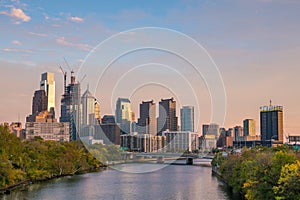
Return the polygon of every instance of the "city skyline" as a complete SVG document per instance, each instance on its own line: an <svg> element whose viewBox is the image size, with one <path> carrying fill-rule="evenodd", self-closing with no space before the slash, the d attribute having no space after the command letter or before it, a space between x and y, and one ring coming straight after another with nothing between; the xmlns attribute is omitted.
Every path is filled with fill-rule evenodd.
<svg viewBox="0 0 300 200"><path fill-rule="evenodd" d="M237 125L243 125L243 120L249 118L259 121L259 107L268 104L269 99L284 107L284 134L300 134L300 108L298 104L300 96L298 90L299 80L297 76L299 72L299 43L298 36L300 32L297 19L299 18L299 3L295 1L270 1L258 0L256 1L235 3L231 1L227 2L207 1L196 2L186 1L175 1L172 5L167 1L159 4L146 2L134 4L126 2L118 4L112 3L83 5L78 2L73 6L69 8L65 2L60 2L60 7L56 2L33 3L25 1L2 1L0 7L1 41L0 52L1 80L2 78L1 90L3 94L0 106L1 110L0 121L17 121L20 115L20 121L24 123L26 117L31 111L31 104L33 91L37 90L38 77L45 71L54 72L56 79L56 115L60 116L59 108L60 98L63 93L63 77L58 66L62 65L68 69L63 59L64 55L76 72L81 62L92 47L113 34L131 28L146 26L157 26L175 29L191 36L204 46L217 64L224 81L227 97L227 115L225 120L224 127L233 127ZM133 112L138 113L138 106L141 101L153 99L157 104L160 98L171 98L172 94L154 87L148 87L149 94L142 92L131 97ZM199 105L201 112L195 118L195 130L199 130L200 125L210 122L210 111L206 107L209 103L209 99L205 93ZM98 91L94 96L98 97L102 108L100 115L111 114L110 101L105 98L106 91ZM195 105L188 99L183 99L182 105ZM16 9L20 9L24 15L16 15ZM259 130L258 122L255 129ZM281 20L284 15L286 20ZM198 90L203 90L200 85ZM164 59L170 59L167 55ZM172 76L166 77L171 80Z"/></svg>

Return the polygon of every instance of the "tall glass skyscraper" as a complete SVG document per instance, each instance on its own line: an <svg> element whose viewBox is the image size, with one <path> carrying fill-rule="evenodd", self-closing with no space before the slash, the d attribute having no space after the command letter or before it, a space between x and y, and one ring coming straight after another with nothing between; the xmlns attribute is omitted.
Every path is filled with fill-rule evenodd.
<svg viewBox="0 0 300 200"><path fill-rule="evenodd" d="M159 116L157 120L157 129L158 135L162 135L162 132L167 130L172 131L177 131L178 127L178 119L176 115L176 102L173 97L169 99L161 99L161 101L159 103Z"/></svg>
<svg viewBox="0 0 300 200"><path fill-rule="evenodd" d="M128 134L132 132L132 119L133 113L131 109L131 103L129 99L125 98L118 98L117 102L116 103L116 121L119 125L120 123L120 127L122 134Z"/></svg>
<svg viewBox="0 0 300 200"><path fill-rule="evenodd" d="M82 96L82 126L89 125L93 125L97 124L97 121L96 116L99 116L99 114L95 112L99 112L99 108L97 111L96 109L97 103L98 103L94 96L91 93L88 88Z"/></svg>
<svg viewBox="0 0 300 200"><path fill-rule="evenodd" d="M148 134L155 135L157 134L157 130L156 111L156 105L153 100L149 101L143 101L140 105L140 117L138 120L138 130L139 134Z"/></svg>
<svg viewBox="0 0 300 200"><path fill-rule="evenodd" d="M55 87L54 74L52 73L46 72L41 75L40 88L40 90L44 90L46 93L46 94L48 101L47 106L47 110L50 111L50 108L55 108Z"/></svg>
<svg viewBox="0 0 300 200"><path fill-rule="evenodd" d="M262 106L260 109L260 121L261 135L261 139L262 141L273 140L278 140L279 142L283 142L283 108L284 107L275 105L276 106L272 106L270 102L270 106Z"/></svg>
<svg viewBox="0 0 300 200"><path fill-rule="evenodd" d="M194 132L194 107L192 106L183 106L180 111L181 119L181 130L184 131L189 131Z"/></svg>
<svg viewBox="0 0 300 200"><path fill-rule="evenodd" d="M243 122L244 137L245 136L256 136L256 124L254 119L245 119Z"/></svg>

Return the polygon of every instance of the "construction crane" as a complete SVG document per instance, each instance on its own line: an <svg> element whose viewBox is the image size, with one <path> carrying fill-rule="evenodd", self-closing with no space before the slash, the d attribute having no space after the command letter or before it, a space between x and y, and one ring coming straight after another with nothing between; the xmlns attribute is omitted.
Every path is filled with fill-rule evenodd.
<svg viewBox="0 0 300 200"><path fill-rule="evenodd" d="M64 76L64 94L68 93L67 92L66 82L67 76L67 71L66 73L60 65L60 68Z"/></svg>

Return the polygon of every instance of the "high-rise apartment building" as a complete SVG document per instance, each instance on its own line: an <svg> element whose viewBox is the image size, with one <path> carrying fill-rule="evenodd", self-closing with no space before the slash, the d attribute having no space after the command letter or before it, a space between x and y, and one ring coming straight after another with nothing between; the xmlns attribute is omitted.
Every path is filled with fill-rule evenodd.
<svg viewBox="0 0 300 200"><path fill-rule="evenodd" d="M183 106L180 111L181 121L181 131L189 131L194 132L194 107L192 106Z"/></svg>
<svg viewBox="0 0 300 200"><path fill-rule="evenodd" d="M47 100L47 111L50 111L50 108L55 108L55 87L54 74L52 73L46 72L41 75L40 88L40 90L44 90L46 92Z"/></svg>
<svg viewBox="0 0 300 200"><path fill-rule="evenodd" d="M245 119L243 122L244 137L245 136L256 136L256 124L254 119Z"/></svg>
<svg viewBox="0 0 300 200"><path fill-rule="evenodd" d="M143 101L140 105L140 117L138 120L137 128L139 134L148 134L155 135L157 134L157 130L156 111L156 105L153 100L149 101Z"/></svg>
<svg viewBox="0 0 300 200"><path fill-rule="evenodd" d="M116 121L119 125L120 123L120 127L122 134L127 134L131 133L132 125L132 119L133 113L131 109L131 103L129 99L125 98L118 98L117 102L116 103Z"/></svg>
<svg viewBox="0 0 300 200"><path fill-rule="evenodd" d="M159 103L159 116L157 120L157 131L158 135L162 135L162 132L167 130L172 131L177 131L178 127L178 119L176 115L176 102L173 97L169 99L161 99L161 101Z"/></svg>
<svg viewBox="0 0 300 200"><path fill-rule="evenodd" d="M284 107L275 105L276 106L270 104L269 106L264 106L260 107L260 119L261 139L262 141L271 140L278 140L279 142L283 142L283 108Z"/></svg>

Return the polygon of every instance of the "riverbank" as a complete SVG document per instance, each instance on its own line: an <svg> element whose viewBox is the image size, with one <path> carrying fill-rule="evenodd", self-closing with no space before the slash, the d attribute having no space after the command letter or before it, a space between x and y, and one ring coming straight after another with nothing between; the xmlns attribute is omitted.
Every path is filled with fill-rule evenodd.
<svg viewBox="0 0 300 200"><path fill-rule="evenodd" d="M17 189L19 189L26 186L38 183L46 182L52 180L60 178L69 176L80 175L88 173L100 172L106 170L108 166L102 166L96 169L94 168L89 169L85 169L77 172L73 174L64 174L51 177L43 178L45 179L30 180L26 180L9 186L4 188L0 188L0 195L7 195L11 193L13 191Z"/></svg>
<svg viewBox="0 0 300 200"><path fill-rule="evenodd" d="M213 165L212 172L226 184L231 187L234 193L241 193L244 198L261 200L266 199L300 199L300 185L293 180L299 179L299 175L298 171L300 168L300 162L299 160L300 156L299 152L295 152L287 146L280 146L282 147L271 148L259 147L248 149L244 148L241 153L232 153L225 156L221 153L217 154L212 163Z"/></svg>

